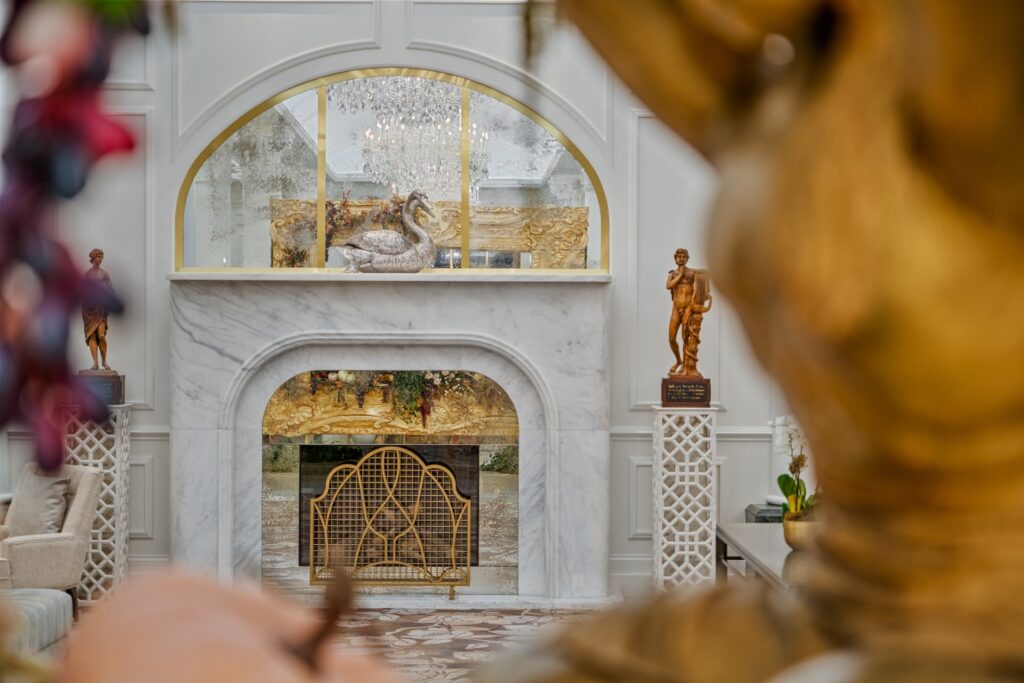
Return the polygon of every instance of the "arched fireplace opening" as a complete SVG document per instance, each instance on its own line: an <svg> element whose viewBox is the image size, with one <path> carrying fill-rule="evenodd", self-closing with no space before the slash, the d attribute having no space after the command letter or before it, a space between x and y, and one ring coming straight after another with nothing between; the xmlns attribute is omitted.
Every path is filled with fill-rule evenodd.
<svg viewBox="0 0 1024 683"><path fill-rule="evenodd" d="M292 594L316 596L338 562L369 592L454 592L515 595L518 591L519 529L519 420L510 397L500 385L481 373L458 370L309 370L286 380L270 397L263 416L261 571L265 585Z"/></svg>

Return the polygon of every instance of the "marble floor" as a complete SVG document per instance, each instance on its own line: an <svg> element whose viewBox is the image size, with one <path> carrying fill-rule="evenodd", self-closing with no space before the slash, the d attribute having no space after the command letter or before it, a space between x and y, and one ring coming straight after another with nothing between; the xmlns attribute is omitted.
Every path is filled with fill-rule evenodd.
<svg viewBox="0 0 1024 683"><path fill-rule="evenodd" d="M539 638L584 616L585 612L553 610L489 610L455 611L399 610L360 610L340 622L340 634L332 640L330 647L348 649L381 657L411 683L469 681L474 668L535 638Z"/></svg>

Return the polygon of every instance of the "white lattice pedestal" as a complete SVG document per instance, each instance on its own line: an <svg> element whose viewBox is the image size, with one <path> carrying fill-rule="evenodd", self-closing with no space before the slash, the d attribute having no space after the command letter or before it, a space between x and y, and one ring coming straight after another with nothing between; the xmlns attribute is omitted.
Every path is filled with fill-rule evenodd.
<svg viewBox="0 0 1024 683"><path fill-rule="evenodd" d="M721 464L716 458L716 426L715 411L705 408L692 409L655 407L653 443L653 531L654 583L657 588L669 588L713 582L715 575L715 541L717 517L717 466Z"/></svg>
<svg viewBox="0 0 1024 683"><path fill-rule="evenodd" d="M79 601L86 604L93 603L111 593L127 573L128 534L130 427L130 407L126 405L111 406L111 417L102 424L81 421L72 413L68 424L66 461L70 464L90 466L101 470L103 474L98 510L82 580L78 587Z"/></svg>

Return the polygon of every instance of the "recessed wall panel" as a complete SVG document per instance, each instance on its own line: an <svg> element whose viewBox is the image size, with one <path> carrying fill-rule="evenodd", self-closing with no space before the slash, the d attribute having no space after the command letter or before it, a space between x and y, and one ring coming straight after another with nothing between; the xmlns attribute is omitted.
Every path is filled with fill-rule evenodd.
<svg viewBox="0 0 1024 683"><path fill-rule="evenodd" d="M506 69L518 71L523 69L523 4L514 2L414 2L408 29L409 47L436 50L470 58L478 56L494 60ZM610 76L606 67L574 29L559 28L546 37L544 46L531 75L567 101L581 121L590 127L599 138L608 139ZM566 70L565 65L572 62L574 68ZM522 94L511 92L518 97Z"/></svg>
<svg viewBox="0 0 1024 683"><path fill-rule="evenodd" d="M72 201L64 203L61 208L61 232L74 260L83 271L90 267L88 254L94 247L104 251L103 269L109 273L114 290L126 305L125 314L109 317L107 359L110 367L126 376L125 401L152 406L146 379L152 368L147 366L148 348L152 340L152 329L147 330L147 321L155 324L155 312L148 311L147 290L147 161L146 114L119 115L115 118L134 132L138 146L134 152L105 158L95 167L83 192ZM84 329L80 314L76 312L71 321L69 348L73 370L86 369L93 363L84 340Z"/></svg>
<svg viewBox="0 0 1024 683"><path fill-rule="evenodd" d="M375 39L375 10L372 2L302 2L297 0L289 2L240 3L236 2L185 2L180 4L180 26L175 53L176 91L179 135L188 129L210 107L237 87L278 64L312 52L350 43L372 44Z"/></svg>
<svg viewBox="0 0 1024 683"><path fill-rule="evenodd" d="M669 271L675 269L674 252L679 246L690 250L690 267L704 268L708 266L705 231L714 187L713 173L704 161L654 117L642 116L637 121L635 198L633 202L636 212L636 352L636 399L639 404L660 402L660 382L675 361L668 344L668 327L672 306L671 294L665 287ZM719 367L719 333L721 301L717 298L703 321L698 369L712 381L712 401L718 401L721 389Z"/></svg>

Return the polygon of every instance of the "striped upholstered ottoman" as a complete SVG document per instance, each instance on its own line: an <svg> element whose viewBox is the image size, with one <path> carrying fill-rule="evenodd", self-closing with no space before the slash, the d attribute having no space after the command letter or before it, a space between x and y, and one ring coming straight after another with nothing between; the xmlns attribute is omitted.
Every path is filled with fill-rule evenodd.
<svg viewBox="0 0 1024 683"><path fill-rule="evenodd" d="M25 588L26 589L0 590L0 599L12 615L14 622L6 644L9 651L23 655L33 655L45 658L57 655L72 627L72 600L69 594L58 590Z"/></svg>

